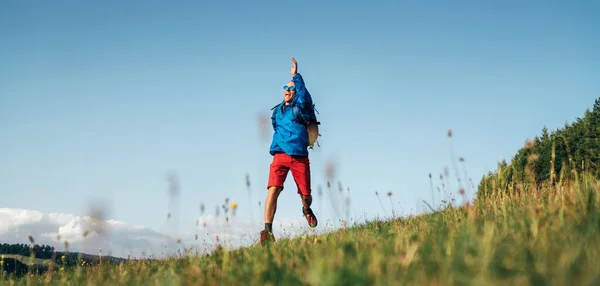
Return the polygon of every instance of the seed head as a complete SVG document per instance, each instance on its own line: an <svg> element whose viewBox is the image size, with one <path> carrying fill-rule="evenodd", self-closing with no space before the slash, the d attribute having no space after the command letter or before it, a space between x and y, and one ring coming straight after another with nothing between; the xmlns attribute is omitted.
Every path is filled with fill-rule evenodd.
<svg viewBox="0 0 600 286"><path fill-rule="evenodd" d="M532 154L528 157L528 161L530 162L534 162L538 160L537 159L539 158L539 155L537 154Z"/></svg>
<svg viewBox="0 0 600 286"><path fill-rule="evenodd" d="M325 170L325 177L329 180L333 179L335 175L335 164L331 161L330 161L326 163Z"/></svg>
<svg viewBox="0 0 600 286"><path fill-rule="evenodd" d="M534 145L533 141L529 140L526 140L525 147L528 149L532 148Z"/></svg>

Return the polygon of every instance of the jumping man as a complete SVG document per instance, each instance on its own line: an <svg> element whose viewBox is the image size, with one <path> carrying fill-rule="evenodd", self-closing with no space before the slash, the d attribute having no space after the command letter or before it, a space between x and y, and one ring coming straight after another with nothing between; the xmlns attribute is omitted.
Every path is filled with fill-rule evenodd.
<svg viewBox="0 0 600 286"><path fill-rule="evenodd" d="M297 187L297 192L300 196L302 201L302 212L310 227L315 228L317 224L317 219L310 207L312 203L310 175L310 164L308 156L308 147L313 145L318 132L316 120L302 120L306 118L312 118L307 108L312 108L312 98L306 88L302 77L297 71L297 61L292 57L291 75L293 79L284 86L283 101L275 107L271 118L274 130L270 153L273 157L268 180L268 193L265 203L265 229L261 231L260 242L264 245L266 241L276 242L272 230L272 224L277 206L277 200L289 171L291 172Z"/></svg>

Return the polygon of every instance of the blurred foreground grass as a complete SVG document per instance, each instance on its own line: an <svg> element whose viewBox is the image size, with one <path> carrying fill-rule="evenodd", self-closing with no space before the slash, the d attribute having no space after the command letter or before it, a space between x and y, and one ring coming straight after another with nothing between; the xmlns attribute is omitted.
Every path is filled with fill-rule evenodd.
<svg viewBox="0 0 600 286"><path fill-rule="evenodd" d="M120 285L449 285L600 285L600 182L591 176L552 187L543 187L538 191L491 191L491 197L477 200L473 205L446 208L430 214L387 221L377 221L324 235L279 240L276 244L266 247L257 246L231 251L220 249L211 255L181 257L176 259L95 266L78 267L64 271L59 269L43 275L32 275L16 280L4 277L4 283L25 285L32 284L82 285L87 284Z"/></svg>

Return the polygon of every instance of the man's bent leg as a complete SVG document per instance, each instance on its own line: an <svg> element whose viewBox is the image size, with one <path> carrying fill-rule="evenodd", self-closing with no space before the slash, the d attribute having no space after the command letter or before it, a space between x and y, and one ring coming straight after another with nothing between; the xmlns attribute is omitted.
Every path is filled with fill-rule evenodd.
<svg viewBox="0 0 600 286"><path fill-rule="evenodd" d="M317 219L310 207L312 203L311 189L310 170L310 163L308 157L301 157L297 158L293 158L290 168L296 184L298 188L298 193L301 197L303 206L302 211L303 214L307 220L309 226L313 228L317 226Z"/></svg>

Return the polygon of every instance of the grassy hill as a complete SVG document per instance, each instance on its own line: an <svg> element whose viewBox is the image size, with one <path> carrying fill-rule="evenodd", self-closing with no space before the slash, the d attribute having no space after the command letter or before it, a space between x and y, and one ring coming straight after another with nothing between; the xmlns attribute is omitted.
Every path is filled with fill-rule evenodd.
<svg viewBox="0 0 600 286"><path fill-rule="evenodd" d="M476 200L461 207L448 205L444 209L425 215L382 221L375 221L323 235L280 240L275 244L264 247L258 245L231 251L220 247L213 254L202 256L183 256L166 260L122 261L118 263L87 264L65 269L56 269L40 275L28 275L23 278L7 278L12 282L23 284L34 282L54 284L120 284L143 285L157 284L212 285L500 285L600 285L600 170L600 97L595 103L592 111L586 111L585 117L563 129L550 132L544 129L543 134L518 151L510 164L502 162L496 171L485 176L480 183Z"/></svg>
<svg viewBox="0 0 600 286"><path fill-rule="evenodd" d="M211 255L182 257L161 261L142 261L108 265L82 266L63 271L58 270L42 276L38 275L29 276L15 281L24 284L29 280L56 284L73 283L150 285L155 283L166 284L207 285L400 285L406 283L416 285L600 285L600 182L593 176L583 176L578 179L542 189L537 192L514 194L500 192L493 198L478 199L474 204L461 207L450 207L431 214L388 221L378 221L328 234L280 241L268 247L257 246L231 251L220 249Z"/></svg>

